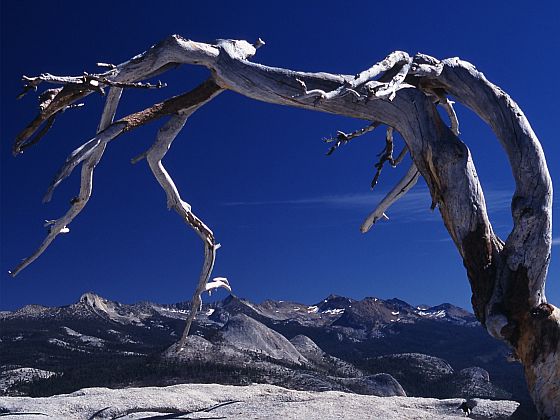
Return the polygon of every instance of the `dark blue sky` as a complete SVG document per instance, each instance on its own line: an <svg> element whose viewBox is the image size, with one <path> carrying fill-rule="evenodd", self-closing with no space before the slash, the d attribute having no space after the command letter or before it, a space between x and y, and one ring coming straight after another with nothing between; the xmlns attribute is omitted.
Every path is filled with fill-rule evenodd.
<svg viewBox="0 0 560 420"><path fill-rule="evenodd" d="M96 71L95 62L121 63L174 32L198 41L226 38L267 41L253 61L294 69L355 74L394 51L422 52L441 58L458 56L473 63L520 104L542 142L555 186L560 182L559 147L557 129L559 88L551 79L560 65L560 7L557 2L464 2L460 6L435 2L320 2L223 2L121 1L110 3L43 1L1 1L1 244L0 309L14 309L26 304L61 305L71 303L88 290L125 303L141 300L172 302L190 299L202 264L202 244L177 215L166 210L164 194L144 162L132 166L129 160L149 147L162 121L120 137L110 145L95 173L93 196L85 210L38 260L13 280L6 272L36 248L45 235L43 220L61 217L78 188L78 171L56 191L52 203L41 205L42 194L68 154L94 134L101 111L102 97L89 96L85 107L64 113L41 143L15 159L9 151L14 137L36 114L36 101L32 94L17 102L21 74L77 74ZM214 274L228 277L237 295L258 301L269 298L315 302L332 292L360 299L365 296L398 297L413 303L435 304L447 301L470 309L470 290L463 265L436 211L432 214L426 186L421 181L407 198L388 211L391 221L378 224L364 236L358 226L380 198L402 175L407 168L384 169L377 191L369 191L376 155L383 147L383 130L354 141L327 158L321 138L362 126L364 122L257 102L228 91L193 115L164 162L184 197L214 231L221 245ZM511 227L509 204L514 185L505 156L490 130L468 110L458 107L463 139L470 146L483 184L495 230L505 239ZM206 69L183 67L159 77L169 86L159 91L126 91L118 116L141 109L164 98L187 90L206 78ZM560 304L560 230L556 224L547 293L550 302ZM554 199L554 210L557 217L560 201Z"/></svg>

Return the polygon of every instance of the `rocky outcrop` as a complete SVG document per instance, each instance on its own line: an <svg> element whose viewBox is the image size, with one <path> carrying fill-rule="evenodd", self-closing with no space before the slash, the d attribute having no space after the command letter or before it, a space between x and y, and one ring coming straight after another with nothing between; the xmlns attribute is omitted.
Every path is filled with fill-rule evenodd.
<svg viewBox="0 0 560 420"><path fill-rule="evenodd" d="M293 338L290 341L299 352L311 363L317 368L328 374L336 376L358 378L364 376L364 373L353 365L341 359L335 357L328 354L318 347L316 343L308 337L304 335L298 335Z"/></svg>
<svg viewBox="0 0 560 420"><path fill-rule="evenodd" d="M439 398L449 398L456 397L473 398L477 397L482 398L507 399L511 398L511 394L496 386L490 382L490 376L487 371L479 367L467 368L457 372L443 359L419 353L405 353L388 355L375 358L369 361L368 371L388 372L401 383L408 395L425 397L430 396L435 396Z"/></svg>
<svg viewBox="0 0 560 420"><path fill-rule="evenodd" d="M340 383L341 383L352 391L359 394L381 396L379 397L402 396L407 396L404 390L397 380L388 374L383 373L381 374L371 375L358 378L337 378Z"/></svg>
<svg viewBox="0 0 560 420"><path fill-rule="evenodd" d="M375 360L381 370L385 369L394 373L396 377L403 376L411 376L418 377L419 382L433 382L438 381L448 376L453 375L454 371L452 367L443 359L428 355L419 353L402 353L377 357Z"/></svg>
<svg viewBox="0 0 560 420"><path fill-rule="evenodd" d="M375 396L351 394L337 391L325 392L296 391L270 385L230 386L210 384L188 384L163 387L151 387L118 389L96 388L85 389L69 394L47 398L11 397L0 397L0 405L4 414L11 413L24 417L24 413L42 413L37 418L45 417L65 419L85 419L97 416L105 418L127 417L132 418L162 418L166 415L192 414L193 418L199 413L216 418L279 419L287 420L369 419L400 420L406 418L413 419L460 419L459 405L465 400L459 399L441 400L430 398L379 397ZM477 400L470 417L481 420L508 419L516 410L519 404L511 401Z"/></svg>
<svg viewBox="0 0 560 420"><path fill-rule="evenodd" d="M221 331L221 339L225 342L237 348L256 353L281 361L298 365L307 364L308 362L304 356L295 348L293 344L282 335L244 314L237 314L230 319Z"/></svg>
<svg viewBox="0 0 560 420"><path fill-rule="evenodd" d="M459 396L466 398L472 398L476 397L481 398L493 398L506 399L511 398L511 394L497 387L490 382L490 376L487 371L479 367L470 367L457 372L449 382L448 386L449 391L452 395Z"/></svg>

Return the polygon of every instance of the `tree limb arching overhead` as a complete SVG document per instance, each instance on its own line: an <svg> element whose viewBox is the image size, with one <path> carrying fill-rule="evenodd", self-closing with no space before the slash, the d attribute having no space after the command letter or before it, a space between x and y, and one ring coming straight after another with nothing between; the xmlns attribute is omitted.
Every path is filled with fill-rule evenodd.
<svg viewBox="0 0 560 420"><path fill-rule="evenodd" d="M36 88L42 81L64 86L41 95L41 113L16 139L13 153L20 153L40 139L52 124L54 117L91 93L110 88L97 135L71 154L52 185L48 195L78 164L82 164L81 190L67 214L52 222L50 232L40 248L13 271L14 276L39 256L59 233L68 231L67 226L82 209L91 194L93 170L111 141L123 133L165 116L170 118L160 130L154 146L135 160L146 158L155 177L166 192L168 206L175 209L204 241L205 262L193 300L191 315L178 349L184 345L202 293L215 287L231 287L225 278L209 281L218 245L211 230L191 212L190 206L182 200L172 179L160 162L191 113L226 89L262 101L352 117L371 122L368 128L349 136L339 133L335 147L382 124L389 127L385 154L377 167L379 172L385 160L397 164L392 155L392 131L400 133L413 160L412 167L362 225L362 231L367 231L385 212L391 204L407 192L421 174L429 188L434 208L438 207L445 225L463 260L470 281L474 314L491 335L508 343L524 366L528 387L541 418L560 419L560 310L547 302L544 292L551 247L552 186L542 148L523 113L510 97L469 63L456 58L441 60L422 54L412 56L398 50L356 76L301 72L266 66L248 61L264 43L260 39L253 45L245 41L219 40L213 43L196 42L173 35L136 57L103 73L72 77L58 77L47 74L25 79L27 91ZM484 196L469 149L459 138L458 121L449 96L471 109L491 127L507 154L516 184L512 205L513 229L504 242L496 236L488 219ZM181 64L201 65L211 69L212 77L194 90L112 122L124 88L162 87L142 82ZM441 106L450 118L451 128L441 118L436 106Z"/></svg>

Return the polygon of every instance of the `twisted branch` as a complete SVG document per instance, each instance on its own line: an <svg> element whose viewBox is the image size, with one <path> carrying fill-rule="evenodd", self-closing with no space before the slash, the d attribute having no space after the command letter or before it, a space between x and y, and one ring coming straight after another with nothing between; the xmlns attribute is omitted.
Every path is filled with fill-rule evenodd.
<svg viewBox="0 0 560 420"><path fill-rule="evenodd" d="M385 147L379 155L380 157L379 161L374 165L377 170L371 182L371 190L376 186L382 170L385 163L388 162L394 167L396 166L396 162L393 158L394 145L393 140L393 127L388 127L386 133L386 143ZM403 149L404 152L407 149ZM401 151L401 156L403 153ZM402 159L404 156L400 158Z"/></svg>
<svg viewBox="0 0 560 420"><path fill-rule="evenodd" d="M215 279L213 283L208 283L214 264L217 250L220 246L215 240L213 232L191 211L191 206L181 198L177 188L171 177L162 164L162 160L169 149L174 139L183 127L190 115L214 97L224 91L212 82L207 82L213 85L214 92L204 100L185 108L173 115L167 123L159 130L156 141L145 155L152 172L166 193L167 199L167 205L169 209L174 209L185 222L190 225L203 241L204 247L204 261L198 284L191 301L191 307L182 336L177 347L178 352L184 347L193 321L202 304L201 295L206 291L210 292L213 288L222 287L232 291L226 278Z"/></svg>
<svg viewBox="0 0 560 420"><path fill-rule="evenodd" d="M103 129L93 138L72 152L54 179L47 191L43 201L48 202L57 186L70 175L75 167L82 163L81 183L79 195L72 202L72 206L66 214L54 222L46 238L35 252L10 271L11 276L15 276L42 254L63 229L67 227L82 210L88 202L92 192L93 170L99 162L108 143L123 133L165 116L174 114L183 109L187 109L195 105L201 105L211 98L222 89L214 81L209 80L198 87L189 92L169 99L139 112L124 117ZM101 119L100 128L113 118L118 100L108 100Z"/></svg>
<svg viewBox="0 0 560 420"><path fill-rule="evenodd" d="M367 70L356 75L353 80L347 80L342 85L335 89L330 91L326 91L322 89L316 89L308 90L306 83L302 79L296 78L303 92L292 97L299 99L315 98L314 105L317 105L321 101L325 101L342 98L346 96L351 95L359 101L366 101L373 97L392 101L399 89L413 86L403 83L409 71L412 61L410 57L406 52L398 51L390 54L382 61L377 63ZM397 69L388 82L373 79L383 72L387 72ZM359 90L364 90L363 94L359 94Z"/></svg>
<svg viewBox="0 0 560 420"><path fill-rule="evenodd" d="M24 96L31 90L36 90L39 85L43 82L61 85L74 85L84 90L89 90L103 93L103 85L114 87L125 88L156 89L162 88L168 86L160 81L156 84L137 82L121 82L116 80L112 80L108 77L115 74L117 70L113 69L108 72L100 74L92 74L85 72L80 76L58 76L48 73L44 73L38 76L33 77L23 76L22 79L25 82L23 92L16 97L20 99Z"/></svg>
<svg viewBox="0 0 560 420"><path fill-rule="evenodd" d="M337 131L337 136L334 138L323 139L325 143L330 143L335 142L335 144L330 147L326 154L328 156L332 154L336 149L342 145L347 143L351 140L372 131L382 123L374 122L369 125L360 129L354 131L350 133L345 133L341 131Z"/></svg>

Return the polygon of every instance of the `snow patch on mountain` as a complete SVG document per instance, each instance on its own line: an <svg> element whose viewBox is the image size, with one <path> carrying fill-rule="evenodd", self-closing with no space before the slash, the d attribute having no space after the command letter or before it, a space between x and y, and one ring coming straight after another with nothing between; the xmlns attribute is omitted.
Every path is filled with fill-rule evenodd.
<svg viewBox="0 0 560 420"><path fill-rule="evenodd" d="M170 318L181 319L187 319L188 315L190 314L190 310L186 309L182 309L174 307L169 307L158 305L153 305L153 309L162 316Z"/></svg>
<svg viewBox="0 0 560 420"><path fill-rule="evenodd" d="M74 337L87 344L96 347L103 347L105 344L105 340L101 339L101 338L85 335L78 332L70 328L66 327L62 327L62 328L66 333L68 335Z"/></svg>
<svg viewBox="0 0 560 420"><path fill-rule="evenodd" d="M343 314L345 311L345 309L342 309L338 308L340 309L330 309L320 312L324 314L337 315Z"/></svg>

